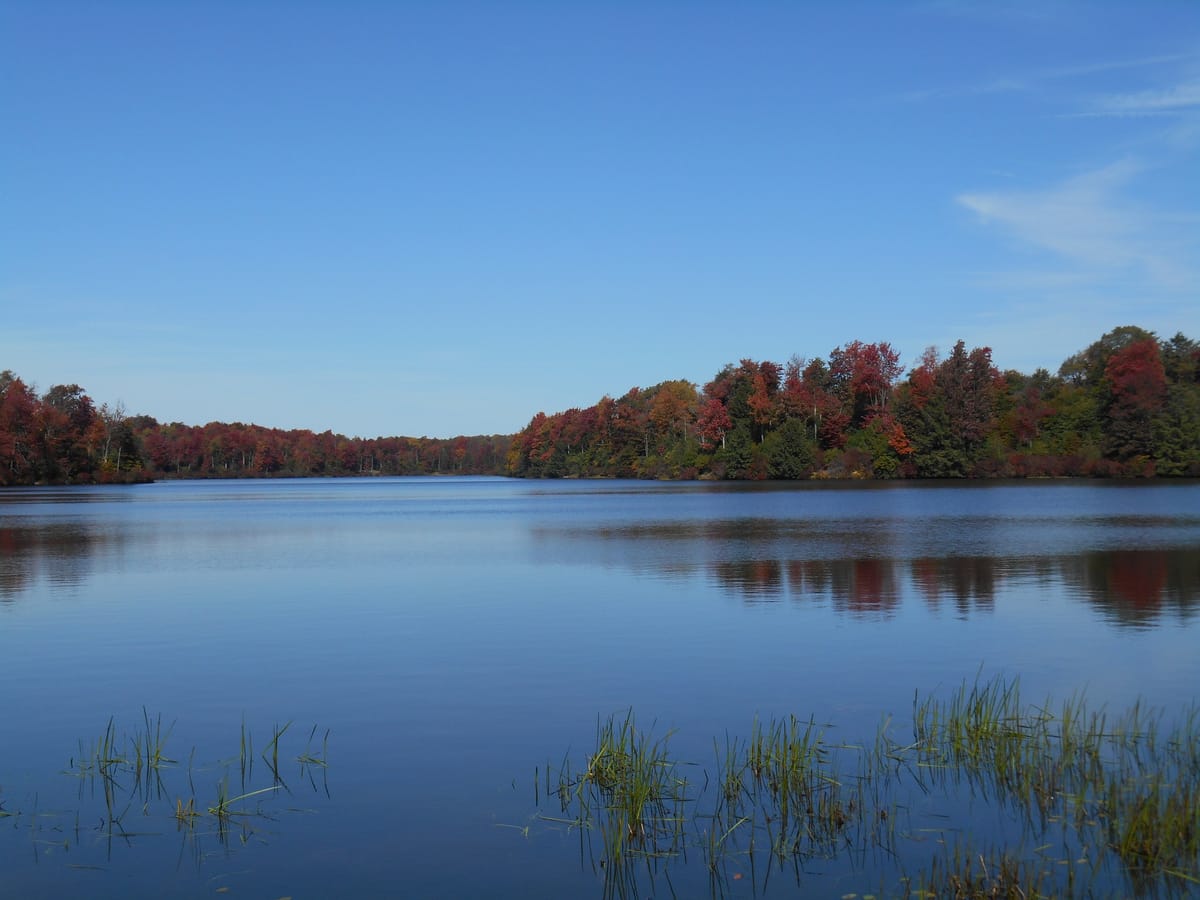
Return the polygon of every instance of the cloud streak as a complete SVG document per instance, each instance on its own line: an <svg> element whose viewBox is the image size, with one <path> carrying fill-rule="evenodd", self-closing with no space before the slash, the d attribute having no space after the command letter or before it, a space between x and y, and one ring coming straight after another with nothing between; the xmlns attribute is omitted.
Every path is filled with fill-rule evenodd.
<svg viewBox="0 0 1200 900"><path fill-rule="evenodd" d="M1195 80L1163 89L1108 95L1097 100L1092 110L1078 115L1091 116L1147 116L1180 115L1192 110L1200 109L1200 80Z"/></svg>
<svg viewBox="0 0 1200 900"><path fill-rule="evenodd" d="M1168 227L1170 218L1123 203L1119 192L1143 170L1136 162L1125 160L1075 177L1042 191L1023 191L964 193L955 198L960 205L974 213L983 224L999 228L1027 246L1049 252L1077 267L1080 273L1102 278L1125 272L1139 274L1146 288L1177 290L1195 287L1195 275L1175 259L1179 237Z"/></svg>
<svg viewBox="0 0 1200 900"><path fill-rule="evenodd" d="M999 77L973 84L957 85L953 87L911 91L902 95L904 100L911 102L1035 91L1052 82L1076 79L1118 71L1153 67L1177 63L1195 58L1186 54L1162 54L1132 59L1121 59L1036 70ZM1193 91L1200 90L1200 82L1189 82L1172 89L1125 94L1115 94L1096 101L1097 110L1090 114L1101 115L1104 109L1110 107L1114 109L1126 106L1131 108L1180 104L1188 106L1195 105Z"/></svg>

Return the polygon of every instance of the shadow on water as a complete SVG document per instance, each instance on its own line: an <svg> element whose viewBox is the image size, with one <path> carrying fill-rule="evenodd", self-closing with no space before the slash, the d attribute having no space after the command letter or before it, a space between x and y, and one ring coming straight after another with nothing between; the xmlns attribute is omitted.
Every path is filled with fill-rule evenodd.
<svg viewBox="0 0 1200 900"><path fill-rule="evenodd" d="M561 549L585 543L608 562L644 574L683 580L700 577L748 603L789 601L829 602L835 610L856 617L885 617L895 612L907 595L920 596L933 611L950 604L959 615L990 611L1003 589L1015 587L1055 588L1086 600L1114 624L1148 628L1169 614L1183 621L1193 616L1200 601L1200 547L1186 546L1091 550L1069 555L891 557L886 532L855 530L850 535L780 528L768 521L715 524L711 527L672 523L616 528L536 530L541 549L559 558L572 556ZM78 523L48 523L17 527L0 527L0 603L14 602L43 579L59 587L79 586L93 574L95 559L118 549L125 539L119 530L106 532ZM839 557L820 557L825 550L845 550L847 542L868 554Z"/></svg>
<svg viewBox="0 0 1200 900"><path fill-rule="evenodd" d="M18 527L0 525L0 603L13 601L42 579L61 587L72 587L82 583L92 574L94 558L99 554L111 550L121 542L118 532L104 532L80 523L40 523Z"/></svg>
<svg viewBox="0 0 1200 900"><path fill-rule="evenodd" d="M1193 616L1200 594L1200 548L1166 550L1124 550L1087 554L1065 579L1112 621L1126 625L1153 626L1163 614L1172 613L1182 620Z"/></svg>
<svg viewBox="0 0 1200 900"><path fill-rule="evenodd" d="M767 519L738 521L641 523L629 526L535 529L537 553L560 561L577 556L651 577L679 580L702 579L749 604L780 602L827 602L837 611L857 618L887 617L897 612L907 597L920 597L932 611L950 605L959 616L992 611L1000 594L1009 590L1056 591L1084 599L1113 624L1138 627L1154 626L1164 615L1190 620L1200 602L1200 545L1165 543L1144 538L1162 523L1127 518L1106 526L1135 531L1142 536L1125 547L1064 546L1050 534L1040 549L1037 532L1012 539L994 522L977 526L988 534L937 533L937 525L912 526L925 533L915 536L898 532L895 520L793 522ZM955 553L979 543L995 542L1001 552ZM1004 554L1006 545L1022 552ZM956 532L971 531L956 524Z"/></svg>

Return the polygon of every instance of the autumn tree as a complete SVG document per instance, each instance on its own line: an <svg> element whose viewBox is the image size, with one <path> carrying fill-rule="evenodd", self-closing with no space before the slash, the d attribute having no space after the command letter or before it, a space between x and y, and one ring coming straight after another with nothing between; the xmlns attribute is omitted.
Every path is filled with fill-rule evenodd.
<svg viewBox="0 0 1200 900"><path fill-rule="evenodd" d="M724 404L718 398L711 397L703 402L697 420L697 430L701 438L702 444L705 449L711 450L719 446L724 448L726 444L726 437L732 427L732 421Z"/></svg>
<svg viewBox="0 0 1200 900"><path fill-rule="evenodd" d="M1111 354L1105 366L1104 375L1109 395L1105 410L1106 423L1105 440L1108 451L1118 460L1127 461L1136 457L1150 458L1154 450L1154 426L1163 408L1167 393L1167 381L1158 342L1152 337L1129 342Z"/></svg>
<svg viewBox="0 0 1200 900"><path fill-rule="evenodd" d="M821 358L810 361L804 372L804 380L815 403L814 412L815 429L821 448L836 449L844 446L847 438L847 432L852 422L852 413L841 397L841 392L830 369Z"/></svg>
<svg viewBox="0 0 1200 900"><path fill-rule="evenodd" d="M672 437L685 438L696 416L698 396L695 386L689 382L681 380L662 382L654 391L649 411L649 418L658 434L668 439Z"/></svg>
<svg viewBox="0 0 1200 900"><path fill-rule="evenodd" d="M705 386L703 392L704 402L715 399L723 404L734 427L745 426L755 442L761 442L765 435L780 421L780 410L777 404L782 369L778 364L768 361L759 362L746 358L736 366L728 364Z"/></svg>
<svg viewBox="0 0 1200 900"><path fill-rule="evenodd" d="M1060 367L1058 376L1068 383L1095 388L1100 386L1105 376L1106 367L1111 356L1131 344L1149 339L1154 340L1154 334L1139 327L1128 325L1118 327L1107 333L1083 350L1067 358Z"/></svg>
<svg viewBox="0 0 1200 900"><path fill-rule="evenodd" d="M90 474L93 469L92 451L87 439L97 415L90 398L78 384L52 386L43 396L41 404L43 408L41 423L49 470L54 476L69 480Z"/></svg>
<svg viewBox="0 0 1200 900"><path fill-rule="evenodd" d="M1013 411L1013 436L1018 443L1028 448L1032 447L1034 442L1040 435L1043 422L1055 413L1054 407L1045 401L1039 377L1028 379L1017 396ZM1040 373L1048 375L1044 369Z"/></svg>
<svg viewBox="0 0 1200 900"><path fill-rule="evenodd" d="M1000 372L992 364L990 347L974 348L967 354L963 340L959 340L948 357L937 370L936 384L945 405L951 428L960 436L963 447L969 452L980 446L986 438L992 426Z"/></svg>
<svg viewBox="0 0 1200 900"><path fill-rule="evenodd" d="M829 362L829 376L832 387L841 399L849 416L851 427L858 427L866 423L871 416L884 410L890 397L893 385L902 372L898 353L887 342L866 344L856 340L831 352Z"/></svg>
<svg viewBox="0 0 1200 900"><path fill-rule="evenodd" d="M923 351L920 361L911 371L908 378L908 398L915 409L922 409L935 394L938 367L940 362L937 347L929 346Z"/></svg>
<svg viewBox="0 0 1200 900"><path fill-rule="evenodd" d="M27 484L37 479L37 473L34 465L35 455L33 447L37 398L21 379L8 369L0 372L0 485Z"/></svg>

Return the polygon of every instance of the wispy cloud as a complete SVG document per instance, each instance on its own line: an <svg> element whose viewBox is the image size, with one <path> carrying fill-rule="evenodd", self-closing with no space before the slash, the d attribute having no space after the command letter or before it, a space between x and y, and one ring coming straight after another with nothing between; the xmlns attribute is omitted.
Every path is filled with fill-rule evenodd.
<svg viewBox="0 0 1200 900"><path fill-rule="evenodd" d="M1033 75L1034 81L1065 79L1083 77L1115 71L1150 67L1178 63L1195 58L1188 54L1178 53L1174 54L1164 54L1128 59L1109 60L1041 70Z"/></svg>
<svg viewBox="0 0 1200 900"><path fill-rule="evenodd" d="M1142 69L1176 64L1196 58L1191 54L1159 54L1143 57L1108 60L1015 72L972 83L907 92L901 96L911 102L1035 91L1052 83L1072 80L1126 70ZM1153 103L1170 104L1186 101L1189 106L1195 104L1192 93L1200 83L1188 82L1174 89L1125 94L1116 94L1096 100L1094 114L1106 114L1101 111L1110 104L1114 109L1123 105L1144 107ZM1177 91L1179 96L1173 99L1169 96Z"/></svg>
<svg viewBox="0 0 1200 900"><path fill-rule="evenodd" d="M1135 161L1126 160L1077 176L1045 190L966 193L956 197L958 203L975 213L984 224L997 226L1025 245L1047 251L1076 266L1075 275L1109 277L1120 271L1139 273L1146 285L1158 289L1177 290L1195 286L1195 276L1179 258L1179 235L1167 216L1124 202L1121 192L1143 169Z"/></svg>
<svg viewBox="0 0 1200 900"><path fill-rule="evenodd" d="M1092 109L1078 114L1085 116L1149 116L1180 115L1192 110L1200 109L1200 79L1161 89L1113 94L1095 99Z"/></svg>

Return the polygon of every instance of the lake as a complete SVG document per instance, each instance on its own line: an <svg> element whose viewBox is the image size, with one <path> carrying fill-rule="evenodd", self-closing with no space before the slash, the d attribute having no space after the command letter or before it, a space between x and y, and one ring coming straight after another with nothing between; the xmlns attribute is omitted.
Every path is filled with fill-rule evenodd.
<svg viewBox="0 0 1200 900"><path fill-rule="evenodd" d="M914 695L947 697L966 680L1014 679L1031 702L1085 695L1090 706L1118 711L1141 699L1173 715L1196 698L1200 663L1200 484L1077 482L890 484L736 484L373 478L369 479L160 483L133 487L38 488L0 491L0 814L0 895L18 897L319 897L820 895L899 893L898 874L957 841L1011 833L1011 821L958 788L938 807L921 786L900 788L903 817L884 851L811 853L768 871L742 848L713 872L700 851L640 861L637 873L615 879L595 835L548 798L567 758L583 767L601 721L633 711L639 728L666 738L698 797L720 746L750 737L755 723L794 715L819 724L831 745L870 741L888 715L898 744L913 740Z"/></svg>

